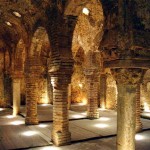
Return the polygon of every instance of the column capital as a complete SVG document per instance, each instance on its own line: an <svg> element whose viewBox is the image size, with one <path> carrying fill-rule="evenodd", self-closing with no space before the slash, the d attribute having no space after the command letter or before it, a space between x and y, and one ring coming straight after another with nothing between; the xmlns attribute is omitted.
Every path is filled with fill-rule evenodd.
<svg viewBox="0 0 150 150"><path fill-rule="evenodd" d="M53 86L53 90L59 90L57 89L61 90L64 89L68 87L68 84L72 83L71 82L71 75L54 75L56 76L51 76L51 83Z"/></svg>
<svg viewBox="0 0 150 150"><path fill-rule="evenodd" d="M141 82L144 72L143 69L137 68L131 68L133 69L129 68L128 69L126 68L118 68L116 69L111 69L112 74L114 78L115 79L117 84L128 85L136 85Z"/></svg>
<svg viewBox="0 0 150 150"><path fill-rule="evenodd" d="M31 58L28 58L25 63L25 72L26 76L30 76L39 77L41 74L42 76L43 71L44 73L44 68L43 68L41 63L40 60L39 60L35 57Z"/></svg>
<svg viewBox="0 0 150 150"><path fill-rule="evenodd" d="M91 68L84 69L84 75L87 76L93 76L97 71L97 69L90 67Z"/></svg>
<svg viewBox="0 0 150 150"><path fill-rule="evenodd" d="M55 64L56 63L49 64L48 71L49 75L52 76L58 76L65 75L63 76L68 75L72 75L73 71L73 69L74 61L71 59L65 59L61 57L59 59L61 60Z"/></svg>

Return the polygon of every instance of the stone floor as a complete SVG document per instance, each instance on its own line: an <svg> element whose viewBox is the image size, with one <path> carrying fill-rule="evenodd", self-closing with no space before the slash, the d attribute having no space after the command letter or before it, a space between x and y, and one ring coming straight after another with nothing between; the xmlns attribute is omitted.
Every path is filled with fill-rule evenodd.
<svg viewBox="0 0 150 150"><path fill-rule="evenodd" d="M66 146L59 147L51 146L35 148L29 149L30 150L116 150L116 137L108 137L110 138L105 138L93 140L81 142L80 143L76 143ZM145 131L141 133L136 136L136 150L150 150L150 131Z"/></svg>
<svg viewBox="0 0 150 150"><path fill-rule="evenodd" d="M78 105L72 105L71 108L72 111L69 111L70 121L70 130L72 134L72 140L71 145L60 147L56 147L52 145L51 141L52 119L52 106L48 105L39 105L38 108L38 115L40 118L44 117L45 123L42 119L40 124L35 126L28 126L24 125L24 116L20 115L14 118L11 114L12 114L12 109L4 109L0 108L0 150L17 149L26 149L33 150L31 149L44 150L48 150L46 149L55 150L99 150L116 150L116 123L117 115L115 111L109 110L99 110L100 114L100 119L90 120L86 118L86 106ZM146 119L142 119L143 127L144 131L136 135L136 150L150 150L150 120ZM22 107L22 115L24 112L24 107Z"/></svg>

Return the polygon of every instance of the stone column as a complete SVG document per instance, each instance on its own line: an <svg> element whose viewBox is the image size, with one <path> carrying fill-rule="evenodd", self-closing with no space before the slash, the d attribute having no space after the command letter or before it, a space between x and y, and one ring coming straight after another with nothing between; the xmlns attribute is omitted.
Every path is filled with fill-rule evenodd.
<svg viewBox="0 0 150 150"><path fill-rule="evenodd" d="M118 98L117 117L117 150L135 150L135 132L136 114L136 99L137 95L136 92L137 86L141 78L142 73L142 69L112 69L112 73L117 83L118 93Z"/></svg>
<svg viewBox="0 0 150 150"><path fill-rule="evenodd" d="M68 87L68 108L70 111L71 103L71 84L69 84Z"/></svg>
<svg viewBox="0 0 150 150"><path fill-rule="evenodd" d="M26 72L25 76L26 82L26 114L25 123L28 125L33 125L38 124L37 109L38 92L38 81L40 77L42 71L41 68L40 62L37 61L37 58L29 58L26 62Z"/></svg>
<svg viewBox="0 0 150 150"><path fill-rule="evenodd" d="M99 84L99 71L97 67L98 64L95 61L96 58L95 55L98 54L93 51L89 50L86 54L85 57L84 64L85 70L84 68L84 73L86 80L87 99L88 101L87 113L87 117L91 119L95 119L99 118L98 101Z"/></svg>
<svg viewBox="0 0 150 150"><path fill-rule="evenodd" d="M12 104L12 97L13 99L12 92L12 85L11 87L12 83L12 79L10 74L6 72L5 74L4 72L4 105L5 107L13 105Z"/></svg>
<svg viewBox="0 0 150 150"><path fill-rule="evenodd" d="M53 106L53 88L51 82L51 77L49 75L47 80L48 84L47 86L48 92L48 97L51 105L52 104Z"/></svg>
<svg viewBox="0 0 150 150"><path fill-rule="evenodd" d="M140 132L141 131L143 126L141 120L141 114L140 101L140 84L138 84L136 91L136 132Z"/></svg>
<svg viewBox="0 0 150 150"><path fill-rule="evenodd" d="M107 87L106 83L107 79L107 75L105 74L101 74L100 77L100 107L102 108L106 108L106 93Z"/></svg>
<svg viewBox="0 0 150 150"><path fill-rule="evenodd" d="M4 75L1 69L0 72L0 107L4 107L3 103L4 105Z"/></svg>
<svg viewBox="0 0 150 150"><path fill-rule="evenodd" d="M68 95L68 84L69 84L71 80L70 76L64 75L57 75L59 76L55 76L51 77L51 81L53 86L53 123L52 136L52 140L54 143L54 144L58 146L63 145L70 143L71 139L71 133L69 131L69 126L68 109L68 99L67 101Z"/></svg>
<svg viewBox="0 0 150 150"><path fill-rule="evenodd" d="M21 95L20 90L20 78L13 78L13 116L15 116L19 114L20 110Z"/></svg>
<svg viewBox="0 0 150 150"><path fill-rule="evenodd" d="M86 79L87 93L88 104L87 117L91 119L95 119L99 118L98 102L98 79L97 70L95 69L89 68L84 71Z"/></svg>

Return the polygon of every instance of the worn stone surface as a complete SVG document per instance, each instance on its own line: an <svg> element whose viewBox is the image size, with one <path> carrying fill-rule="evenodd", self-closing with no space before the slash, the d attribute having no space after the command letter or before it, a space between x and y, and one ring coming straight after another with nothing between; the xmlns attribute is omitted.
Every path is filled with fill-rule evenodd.
<svg viewBox="0 0 150 150"><path fill-rule="evenodd" d="M132 72L131 69L112 69L112 73L116 81L117 85L118 94L117 105L117 146L117 150L124 150L128 149L133 150L135 149L135 141L136 123L136 104L137 94L136 92L137 86L140 82L142 77L143 72L142 69L132 69Z"/></svg>
<svg viewBox="0 0 150 150"><path fill-rule="evenodd" d="M137 85L136 94L136 132L138 132L142 131L142 127L143 127L141 120L141 88L140 84Z"/></svg>
<svg viewBox="0 0 150 150"><path fill-rule="evenodd" d="M13 88L13 116L15 116L19 114L20 112L20 108L21 102L20 104L21 100L21 95L20 90L21 86L20 85L20 80L21 82L20 78L16 79L18 78L13 78L13 82L12 80L13 84L12 82L13 86L12 84Z"/></svg>

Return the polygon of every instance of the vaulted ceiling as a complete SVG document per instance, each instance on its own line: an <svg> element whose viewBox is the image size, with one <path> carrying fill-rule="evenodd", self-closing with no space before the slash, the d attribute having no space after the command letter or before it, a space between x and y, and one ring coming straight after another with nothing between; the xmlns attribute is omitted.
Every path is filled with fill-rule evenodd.
<svg viewBox="0 0 150 150"><path fill-rule="evenodd" d="M47 4L45 0L41 6L39 2L37 6L37 4L35 0L33 4L30 0L1 0L0 3L0 49L1 49L7 46L7 47L11 47L16 44L21 37L25 42L28 42L29 37L33 32L36 25L39 21L40 19L44 18L44 14L45 9L40 9L48 6L48 2Z"/></svg>

